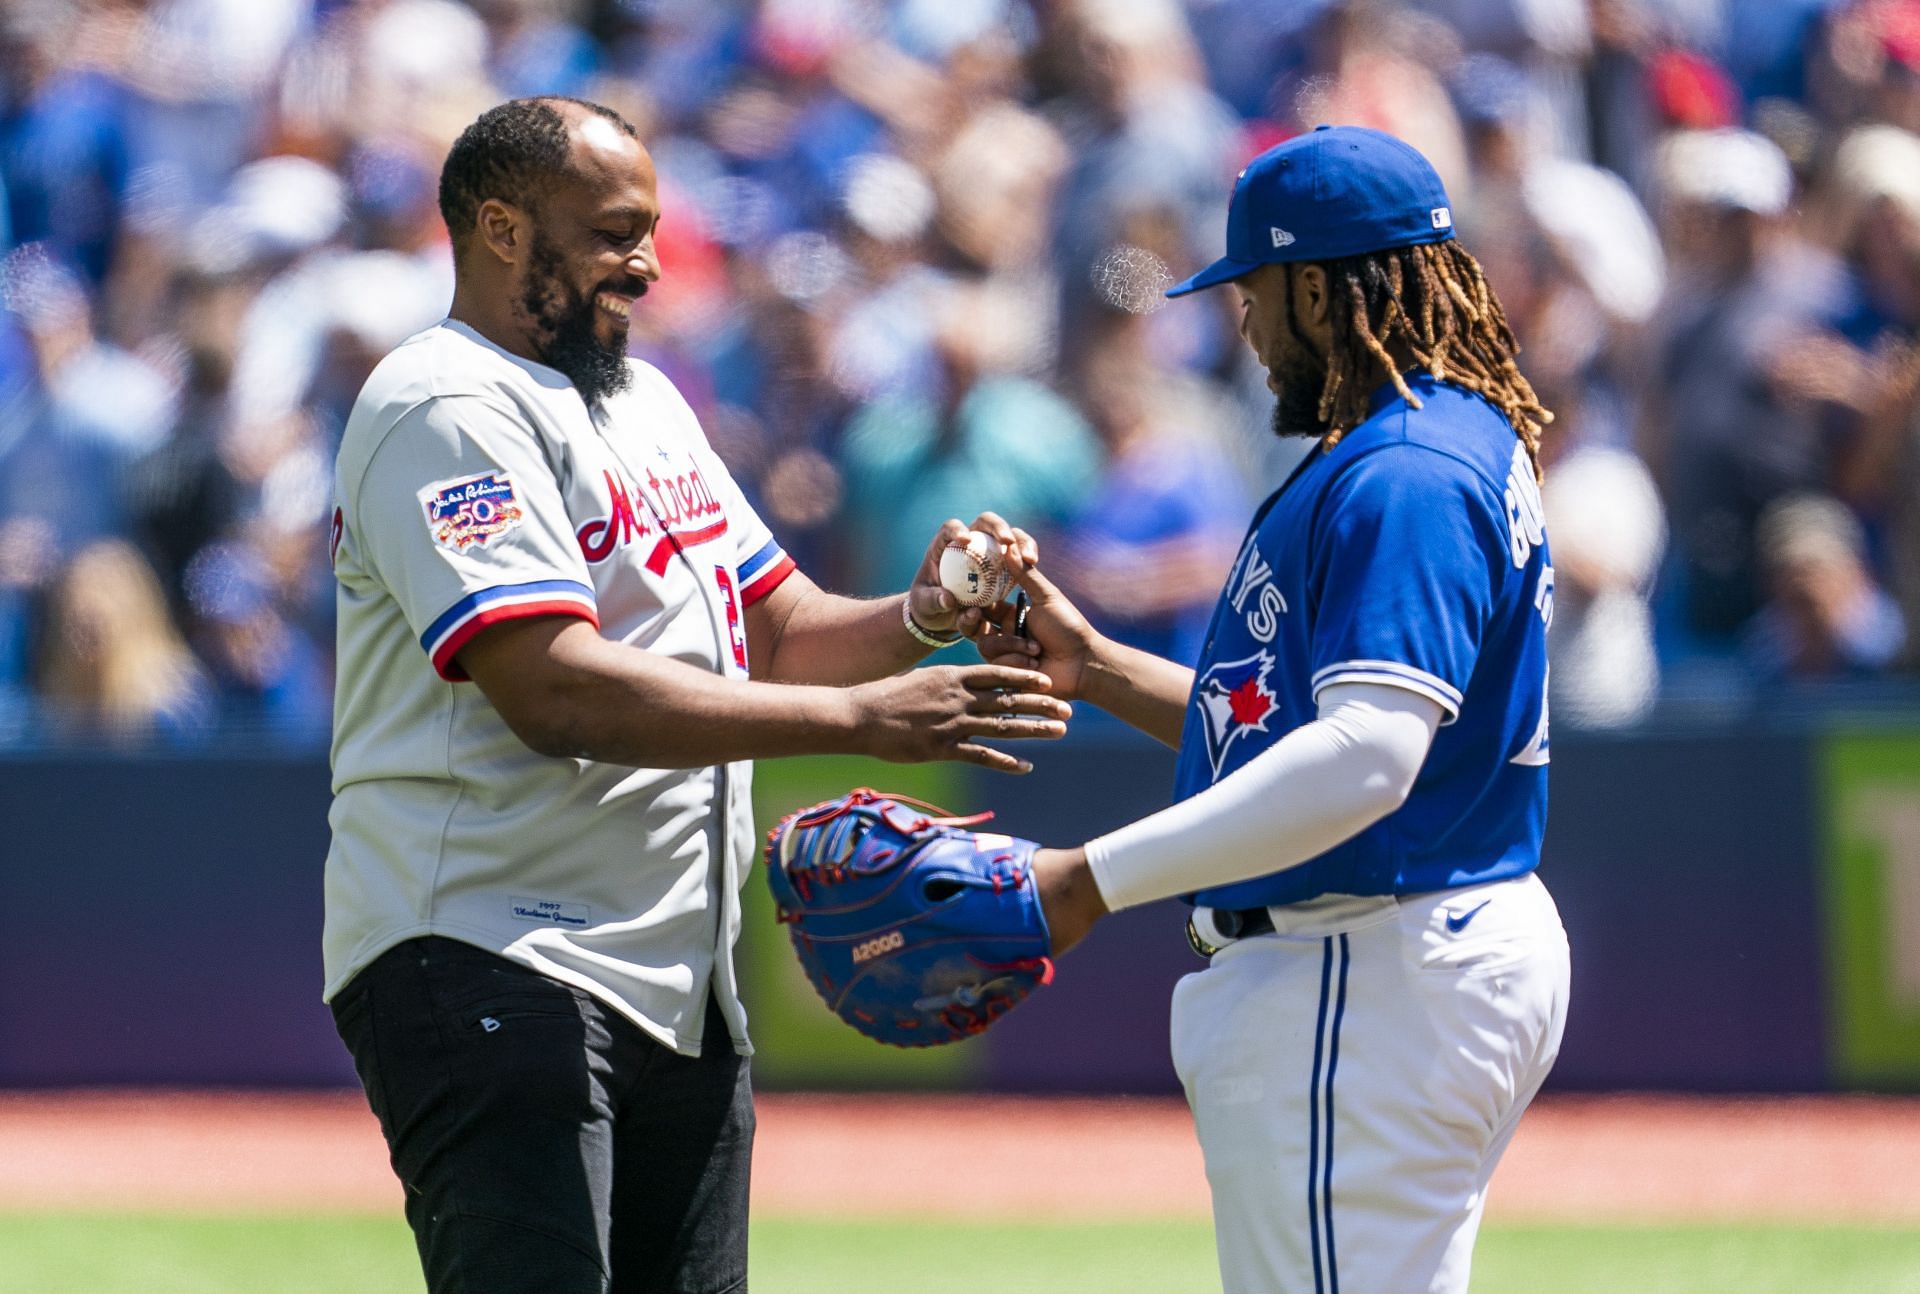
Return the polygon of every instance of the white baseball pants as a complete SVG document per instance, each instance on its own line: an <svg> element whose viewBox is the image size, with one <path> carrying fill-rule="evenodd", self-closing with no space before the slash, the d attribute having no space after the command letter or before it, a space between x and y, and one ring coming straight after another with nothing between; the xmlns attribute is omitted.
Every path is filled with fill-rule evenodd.
<svg viewBox="0 0 1920 1294"><path fill-rule="evenodd" d="M1277 932L1232 942L1175 988L1172 1018L1173 1059L1193 1110L1212 1194L1220 1271L1228 1294L1464 1294L1490 1176L1560 1047L1569 990L1569 953L1559 915L1544 885L1529 877L1400 898L1330 897L1272 910Z"/></svg>

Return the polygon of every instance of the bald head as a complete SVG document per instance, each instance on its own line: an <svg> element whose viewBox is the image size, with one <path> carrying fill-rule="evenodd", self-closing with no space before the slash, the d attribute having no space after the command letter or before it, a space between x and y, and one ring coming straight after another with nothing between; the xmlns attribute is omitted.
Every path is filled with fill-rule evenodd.
<svg viewBox="0 0 1920 1294"><path fill-rule="evenodd" d="M492 198L529 212L536 209L541 198L560 186L586 178L633 174L646 158L634 127L612 109L577 99L550 96L512 100L485 112L462 133L449 152L439 182L439 205L458 259L474 234L481 206Z"/></svg>

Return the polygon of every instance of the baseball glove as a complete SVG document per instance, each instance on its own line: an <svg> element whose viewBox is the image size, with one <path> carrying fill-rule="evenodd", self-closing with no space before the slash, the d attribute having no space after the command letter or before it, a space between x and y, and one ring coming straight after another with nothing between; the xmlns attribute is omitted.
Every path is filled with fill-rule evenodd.
<svg viewBox="0 0 1920 1294"><path fill-rule="evenodd" d="M908 1047L940 1045L980 1033L1039 986L1051 982L1050 936L1032 878L1033 842L967 829L993 816L952 817L929 805L863 788L788 816L769 833L765 854L769 886L806 974L829 1008L857 1030L881 1042Z"/></svg>

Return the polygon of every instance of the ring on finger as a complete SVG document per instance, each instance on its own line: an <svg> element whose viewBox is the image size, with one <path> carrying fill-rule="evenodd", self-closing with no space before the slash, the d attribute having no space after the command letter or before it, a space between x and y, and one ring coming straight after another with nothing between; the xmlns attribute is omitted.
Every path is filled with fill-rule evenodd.
<svg viewBox="0 0 1920 1294"><path fill-rule="evenodd" d="M1009 725L1009 717L1004 714L996 717L996 730L1001 733L1005 733L1008 729Z"/></svg>

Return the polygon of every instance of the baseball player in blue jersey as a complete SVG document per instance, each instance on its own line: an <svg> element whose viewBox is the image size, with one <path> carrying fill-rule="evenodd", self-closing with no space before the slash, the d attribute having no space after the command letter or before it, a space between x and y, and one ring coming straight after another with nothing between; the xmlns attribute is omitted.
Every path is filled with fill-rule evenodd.
<svg viewBox="0 0 1920 1294"><path fill-rule="evenodd" d="M1053 676L1056 694L1097 703L1179 750L1175 806L1073 850L1042 850L1034 865L1058 952L1108 911L1178 894L1194 905L1188 936L1209 963L1176 988L1171 1043L1206 1158L1225 1290L1369 1294L1464 1291L1490 1174L1558 1053L1570 981L1567 942L1551 898L1535 876L1546 813L1548 742L1546 633L1554 586L1537 482L1539 432L1550 418L1515 365L1516 341L1476 262L1455 242L1450 203L1430 164L1406 143L1370 129L1325 126L1270 149L1241 173L1230 203L1226 256L1168 293L1231 285L1239 300L1242 335L1271 373L1277 433L1318 440L1288 481L1258 511L1221 595L1196 671L1118 645L1096 633L1039 571L1012 555L1031 604L1024 638L998 635L982 644L991 657L1029 661Z"/></svg>

